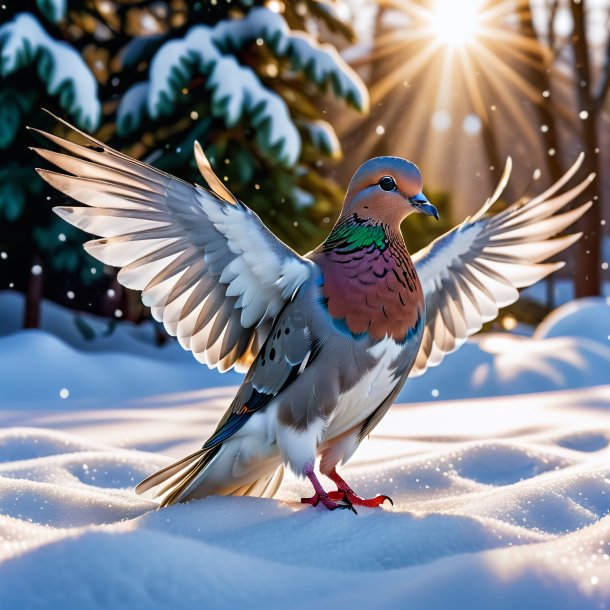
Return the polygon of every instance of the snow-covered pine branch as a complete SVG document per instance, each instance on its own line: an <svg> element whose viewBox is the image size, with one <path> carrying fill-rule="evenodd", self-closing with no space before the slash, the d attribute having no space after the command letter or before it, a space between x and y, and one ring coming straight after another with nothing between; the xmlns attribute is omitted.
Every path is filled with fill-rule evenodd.
<svg viewBox="0 0 610 610"><path fill-rule="evenodd" d="M36 0L37 7L45 16L48 20L56 24L66 17L67 11L67 0Z"/></svg>
<svg viewBox="0 0 610 610"><path fill-rule="evenodd" d="M296 122L301 129L307 136L313 146L320 151L333 158L341 158L341 147L333 128L328 122L321 120L308 120L300 119Z"/></svg>
<svg viewBox="0 0 610 610"><path fill-rule="evenodd" d="M127 90L122 99L117 112L117 129L120 134L127 134L138 129L148 115L147 110L147 102L149 93L150 85L148 81L143 81L132 86Z"/></svg>
<svg viewBox="0 0 610 610"><path fill-rule="evenodd" d="M20 13L12 21L0 26L0 74L4 79L14 73L31 65L35 65L39 76L45 84L50 95L59 97L59 104L73 116L80 126L93 132L98 126L101 116L101 105L99 101L97 83L91 71L80 55L67 43L55 40L49 36L37 19L29 13Z"/></svg>
<svg viewBox="0 0 610 610"><path fill-rule="evenodd" d="M273 52L276 56L289 60L293 69L304 72L322 91L331 85L336 96L354 106L357 110L364 111L368 110L368 93L357 74L346 64L332 45L320 44L305 32L292 32L281 15L262 7L251 9L244 19L219 22L213 29L212 40L221 50L236 52L258 39L262 40Z"/></svg>
<svg viewBox="0 0 610 610"><path fill-rule="evenodd" d="M264 8L254 8L242 19L225 20L212 27L198 25L191 28L183 38L165 43L157 52L151 63L149 82L136 84L128 90L120 104L117 121L119 132L126 133L138 128L145 114L155 119L171 112L181 91L197 73L206 76L206 88L210 91L211 111L213 115L223 119L227 127L235 126L246 114L257 131L257 144L287 166L293 166L300 156L302 141L286 104L280 96L263 85L253 69L241 65L233 55L255 40L261 40L278 57L289 61L292 69L304 73L319 89L324 90L331 86L336 96L344 100L360 110L368 108L367 92L357 75L343 61L332 46L319 44L307 34L291 32L281 15ZM338 143L330 125L307 128L312 143L326 153L335 156L338 152Z"/></svg>

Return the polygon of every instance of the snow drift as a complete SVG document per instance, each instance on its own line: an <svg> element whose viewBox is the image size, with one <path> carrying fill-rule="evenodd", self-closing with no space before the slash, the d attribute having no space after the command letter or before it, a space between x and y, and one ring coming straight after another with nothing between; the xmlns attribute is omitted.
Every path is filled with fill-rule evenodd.
<svg viewBox="0 0 610 610"><path fill-rule="evenodd" d="M137 409L108 411L96 422L86 410L70 414L71 434L39 428L11 428L0 433L0 534L3 538L0 595L3 608L237 608L310 608L312 604L424 608L597 608L610 597L610 410L610 386L584 390L395 408L344 473L362 493L388 492L396 502L392 509L359 509L358 517L344 511L328 512L299 505L298 498L309 491L306 484L290 478L276 500L214 497L160 511L133 493L134 482L171 459L156 452L159 447L178 455L198 416L197 433L210 433L217 410L212 400L208 421L205 395L185 410L182 405L152 409L150 436L138 427L146 414ZM163 446L158 428L169 420L183 422L165 431ZM122 449L126 436L132 449Z"/></svg>
<svg viewBox="0 0 610 610"><path fill-rule="evenodd" d="M41 331L17 331L19 299L7 293L0 295L0 415L5 426L0 432L0 607L7 610L26 608L255 608L309 608L313 605L425 609L599 609L610 600L610 357L609 302L598 300L564 308L547 320L530 338L491 334L472 341L427 374L408 383L402 395L413 403L395 406L342 472L355 489L366 496L385 492L394 499L394 507L331 512L299 504L300 497L309 493L308 484L289 476L276 499L214 497L157 511L154 504L133 494L133 484L156 469L199 447L231 400L239 376L226 378L197 364L173 342L161 349L154 348L152 328L121 324L108 335L103 322L87 316L98 337L89 342L79 334L68 312L46 303ZM69 389L68 398L61 398L60 389ZM229 387L211 387L226 380Z"/></svg>

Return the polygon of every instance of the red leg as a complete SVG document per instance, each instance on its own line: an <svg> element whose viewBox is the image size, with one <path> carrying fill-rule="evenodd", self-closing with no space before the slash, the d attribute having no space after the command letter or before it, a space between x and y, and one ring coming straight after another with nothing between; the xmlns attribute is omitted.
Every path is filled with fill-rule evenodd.
<svg viewBox="0 0 610 610"><path fill-rule="evenodd" d="M340 494L342 494L344 498L353 504L356 505L371 507L379 507L387 500L393 505L392 499L386 495L378 495L374 498L366 499L362 498L355 493L347 483L340 476L334 468L328 475L331 480L336 483L338 490L337 492L331 492L328 494L331 499L335 499Z"/></svg>
<svg viewBox="0 0 610 610"><path fill-rule="evenodd" d="M313 467L308 466L304 473L313 485L315 493L311 498L302 498L301 503L311 504L314 506L321 502L328 510L343 509L348 509L355 513L357 512L353 507L350 501L346 499L346 494L342 493L340 497L331 498L327 492L323 488L315 474ZM332 495L336 495L334 491Z"/></svg>

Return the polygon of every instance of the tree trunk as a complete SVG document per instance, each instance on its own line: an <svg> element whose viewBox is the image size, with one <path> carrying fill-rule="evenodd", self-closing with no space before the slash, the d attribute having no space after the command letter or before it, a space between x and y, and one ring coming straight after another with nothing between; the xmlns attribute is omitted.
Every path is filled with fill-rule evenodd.
<svg viewBox="0 0 610 610"><path fill-rule="evenodd" d="M132 290L127 289L123 289L121 295L121 303L122 319L136 323L140 321L142 313L142 307L139 294Z"/></svg>
<svg viewBox="0 0 610 610"><path fill-rule="evenodd" d="M551 83L550 76L551 64L545 57L541 49L541 43L533 23L531 5L531 0L520 0L517 10L519 21L520 34L529 40L533 41L538 44L523 51L535 62L535 66L527 64L523 66L523 75L541 95L538 102L535 106L536 114L539 124L547 127L546 131L541 131L543 154L552 182L558 181L563 174L560 156L560 142L558 138L558 125L552 107L551 97L542 96L543 91L551 91ZM554 308L554 273L546 278L546 304L549 309ZM554 14L549 17L549 38L552 46L552 34L554 26ZM550 150L556 151L553 155L549 154ZM551 51L555 50L551 46Z"/></svg>
<svg viewBox="0 0 610 610"><path fill-rule="evenodd" d="M599 148L597 134L598 113L592 90L589 49L587 43L585 17L585 0L571 1L571 9L574 25L574 30L571 42L574 55L576 96L583 143L586 156L584 163L585 169L600 176L599 159ZM577 245L576 268L576 297L595 296L601 294L600 269L601 237L600 233L601 209L601 194L598 182L594 182L586 191L591 197L598 195L592 206L579 223L579 228L583 233L583 237Z"/></svg>
<svg viewBox="0 0 610 610"><path fill-rule="evenodd" d="M553 182L559 180L563 174L559 153L560 149L560 144L558 140L557 122L552 107L551 97L542 97L542 91L551 91L550 72L551 67L541 51L538 36L534 28L529 0L520 0L517 10L520 28L520 34L538 45L523 51L535 62L536 66L523 65L523 77L533 85L535 89L541 93L539 101L535 106L536 114L541 126L545 125L549 128L541 133L546 163ZM557 152L553 156L547 153L552 149Z"/></svg>
<svg viewBox="0 0 610 610"><path fill-rule="evenodd" d="M25 296L25 301L23 323L23 328L38 328L40 324L40 316L41 304L44 292L44 283L40 257L35 253L32 258L31 269ZM31 270L36 270L39 266L41 270L39 273L35 273Z"/></svg>

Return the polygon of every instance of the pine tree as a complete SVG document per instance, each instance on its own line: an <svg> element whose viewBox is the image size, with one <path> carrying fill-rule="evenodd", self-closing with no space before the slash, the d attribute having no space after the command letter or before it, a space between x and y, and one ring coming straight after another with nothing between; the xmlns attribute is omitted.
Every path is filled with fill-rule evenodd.
<svg viewBox="0 0 610 610"><path fill-rule="evenodd" d="M40 106L48 107L92 132L110 145L186 180L203 182L193 158L193 142L199 139L218 174L227 181L235 195L249 204L280 237L302 252L321 239L340 205L342 191L323 173L326 164L340 158L341 150L332 126L324 120L325 104L341 101L363 112L369 100L361 81L330 45L318 42L322 31L349 38L354 34L336 15L332 1L312 0L297 3L242 0L185 3L181 0L146 2L113 1L87 2L40 0L32 11L45 10L47 33L32 13L17 15L11 20L28 19L44 33L48 50L14 70L14 88L24 99L18 122L21 129L26 123L61 134L62 129L40 113ZM92 276L93 265L71 248L73 236L67 227L54 222L43 200L49 195L53 204L61 203L56 194L47 193L32 172L33 157L19 150L20 162L21 190L16 202L9 192L3 214L36 240L26 258L45 259L41 267L57 266L81 271L79 282ZM60 52L80 52L79 67L71 67L74 84L66 78L60 87L45 80ZM124 292L122 308L132 320L143 314L134 296ZM6 144L0 167L8 168L15 144ZM88 100L79 84L92 83ZM7 48L6 35L0 34L0 52ZM73 243L77 245L83 240L80 234Z"/></svg>
<svg viewBox="0 0 610 610"><path fill-rule="evenodd" d="M81 273L76 283L88 283L101 275L101 266L80 249L80 236L54 218L45 202L48 192L33 171L34 156L25 144L25 127L30 124L56 131L57 127L41 110L41 106L65 114L85 129L95 130L101 119L101 105L98 97L96 80L76 48L61 39L59 23L63 18L62 3L43 0L31 7L35 12L15 12L6 6L0 28L0 75L3 79L0 94L0 218L1 222L0 249L3 253L0 267L4 286L11 285L26 292L25 327L38 326L39 305L43 290L44 275Z"/></svg>

